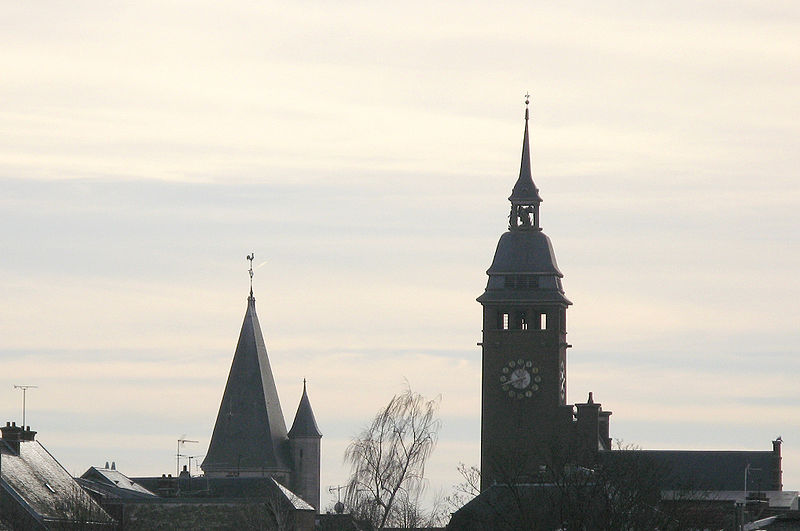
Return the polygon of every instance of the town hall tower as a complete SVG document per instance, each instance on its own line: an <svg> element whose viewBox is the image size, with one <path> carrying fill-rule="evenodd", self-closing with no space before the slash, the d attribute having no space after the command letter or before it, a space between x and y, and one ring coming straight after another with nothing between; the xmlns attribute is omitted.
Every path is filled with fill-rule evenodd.
<svg viewBox="0 0 800 531"><path fill-rule="evenodd" d="M558 267L551 243L540 227L540 205L542 200L532 178L528 126L529 112L526 106L520 173L511 193L508 231L501 236L491 265L487 272L489 278L485 292L477 299L483 307L482 364L481 491L494 483L515 483L532 479L554 454L568 442L561 438L570 433L574 409L566 403L566 310L571 303L565 296L561 281L563 276Z"/></svg>

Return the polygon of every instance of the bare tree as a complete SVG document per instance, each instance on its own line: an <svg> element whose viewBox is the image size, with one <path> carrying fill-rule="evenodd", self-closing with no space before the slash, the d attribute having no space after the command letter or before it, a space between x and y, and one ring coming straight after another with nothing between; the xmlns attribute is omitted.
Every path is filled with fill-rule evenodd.
<svg viewBox="0 0 800 531"><path fill-rule="evenodd" d="M409 518L415 512L414 521L420 516L419 499L425 487L424 473L426 461L435 447L440 423L438 416L439 398L429 400L407 388L405 392L393 397L386 407L382 408L363 432L351 442L345 453L345 461L351 465L351 477L347 486L345 502L357 518L368 520L378 529L383 529L386 525L400 523L404 517ZM409 511L411 504L415 511Z"/></svg>
<svg viewBox="0 0 800 531"><path fill-rule="evenodd" d="M468 466L462 462L458 464L457 471L463 480L453 486L453 490L451 494L444 499L450 511L455 512L478 495L480 494L480 485L481 473L479 468L476 465Z"/></svg>
<svg viewBox="0 0 800 531"><path fill-rule="evenodd" d="M111 529L114 522L107 512L77 484L73 484L68 492L61 495L54 507L55 516L48 524L48 529L92 530L99 529Z"/></svg>

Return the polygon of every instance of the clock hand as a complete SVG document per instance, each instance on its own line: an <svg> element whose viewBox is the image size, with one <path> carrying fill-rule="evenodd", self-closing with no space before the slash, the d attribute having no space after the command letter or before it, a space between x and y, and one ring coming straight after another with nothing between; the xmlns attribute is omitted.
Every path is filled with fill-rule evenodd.
<svg viewBox="0 0 800 531"><path fill-rule="evenodd" d="M518 375L518 377L511 379L510 379L505 382L504 381L504 385L510 384L514 385L513 384L521 380L524 380L524 375L523 377L519 377Z"/></svg>

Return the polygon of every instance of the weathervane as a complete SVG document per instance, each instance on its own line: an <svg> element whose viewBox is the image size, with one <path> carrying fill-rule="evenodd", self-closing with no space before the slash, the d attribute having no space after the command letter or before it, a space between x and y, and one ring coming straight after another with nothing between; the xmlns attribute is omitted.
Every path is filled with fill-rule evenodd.
<svg viewBox="0 0 800 531"><path fill-rule="evenodd" d="M253 295L253 280L254 272L253 268L254 252L252 252L245 258L250 262L250 266L248 272L249 272L250 280L250 296L252 299Z"/></svg>

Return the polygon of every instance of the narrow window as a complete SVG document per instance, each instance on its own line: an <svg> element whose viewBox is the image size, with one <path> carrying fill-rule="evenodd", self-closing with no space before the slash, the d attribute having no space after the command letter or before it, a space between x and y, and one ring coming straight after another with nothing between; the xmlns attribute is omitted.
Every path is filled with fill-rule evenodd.
<svg viewBox="0 0 800 531"><path fill-rule="evenodd" d="M525 330L529 329L528 328L528 323L526 314L523 310L522 312L518 312L517 315L520 325L520 329Z"/></svg>
<svg viewBox="0 0 800 531"><path fill-rule="evenodd" d="M507 313L502 313L502 329L504 330L508 330L509 328L509 314Z"/></svg>
<svg viewBox="0 0 800 531"><path fill-rule="evenodd" d="M543 330L547 329L547 314L543 313L541 315L541 329Z"/></svg>

